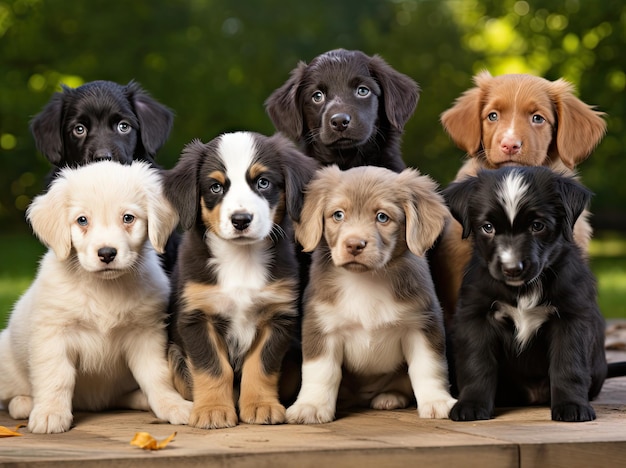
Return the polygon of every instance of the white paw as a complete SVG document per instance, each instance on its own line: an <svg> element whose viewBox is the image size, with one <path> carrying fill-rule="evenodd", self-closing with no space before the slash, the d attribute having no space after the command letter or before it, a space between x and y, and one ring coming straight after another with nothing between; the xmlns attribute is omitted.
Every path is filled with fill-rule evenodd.
<svg viewBox="0 0 626 468"><path fill-rule="evenodd" d="M29 416L33 408L33 402L32 397L25 395L20 395L11 399L11 400L8 406L8 411L10 415L13 419L27 419Z"/></svg>
<svg viewBox="0 0 626 468"><path fill-rule="evenodd" d="M29 417L28 428L32 433L60 433L65 432L70 429L73 418L71 410L61 411L63 410L51 410L35 406L31 412Z"/></svg>
<svg viewBox="0 0 626 468"><path fill-rule="evenodd" d="M178 398L164 399L158 401L152 409L156 416L160 419L167 421L171 424L180 425L184 425L188 424L193 405L192 402L185 400L181 397Z"/></svg>
<svg viewBox="0 0 626 468"><path fill-rule="evenodd" d="M409 398L405 395L400 393L394 392L389 392L385 393L382 393L373 398L370 405L372 408L382 410L391 410L395 409L404 408L409 404Z"/></svg>
<svg viewBox="0 0 626 468"><path fill-rule="evenodd" d="M449 412L456 402L456 399L450 397L450 398L444 400L440 400L423 402L418 402L418 413L421 418L426 418L443 419L448 418Z"/></svg>
<svg viewBox="0 0 626 468"><path fill-rule="evenodd" d="M296 403L287 409L286 414L287 420L289 423L300 424L310 424L327 423L333 421L335 417L335 407L320 407L310 404L296 402Z"/></svg>

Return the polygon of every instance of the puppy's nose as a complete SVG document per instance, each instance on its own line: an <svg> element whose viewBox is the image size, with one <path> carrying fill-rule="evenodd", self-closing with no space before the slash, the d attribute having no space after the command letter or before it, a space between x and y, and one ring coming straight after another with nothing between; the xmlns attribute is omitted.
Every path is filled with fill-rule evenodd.
<svg viewBox="0 0 626 468"><path fill-rule="evenodd" d="M505 137L501 140L500 147L502 152L509 155L513 155L518 154L520 150L522 145L521 141L514 138L509 137Z"/></svg>
<svg viewBox="0 0 626 468"><path fill-rule="evenodd" d="M231 216L231 221L236 230L242 231L249 227L253 219L253 215L249 213L236 213Z"/></svg>
<svg viewBox="0 0 626 468"><path fill-rule="evenodd" d="M348 128L351 120L351 116L345 113L339 113L332 115L330 120L332 128L337 131L342 132Z"/></svg>
<svg viewBox="0 0 626 468"><path fill-rule="evenodd" d="M99 149L95 151L94 155L94 159L95 161L108 160L112 160L113 156L111 151L107 149Z"/></svg>
<svg viewBox="0 0 626 468"><path fill-rule="evenodd" d="M347 250L351 255L356 256L362 253L368 244L365 240L357 238L350 238L346 240L345 246Z"/></svg>
<svg viewBox="0 0 626 468"><path fill-rule="evenodd" d="M516 278L520 276L524 269L524 265L522 261L515 262L502 264L502 271L505 277L512 278Z"/></svg>
<svg viewBox="0 0 626 468"><path fill-rule="evenodd" d="M97 252L99 257L101 261L107 264L108 264L114 260L118 251L115 248L111 247L102 247Z"/></svg>

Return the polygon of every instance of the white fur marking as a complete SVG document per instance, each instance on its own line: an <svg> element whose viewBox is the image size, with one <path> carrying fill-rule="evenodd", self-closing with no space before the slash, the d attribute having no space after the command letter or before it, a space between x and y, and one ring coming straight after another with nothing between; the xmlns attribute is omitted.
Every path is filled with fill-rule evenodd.
<svg viewBox="0 0 626 468"><path fill-rule="evenodd" d="M515 218L525 197L529 187L525 182L523 177L518 171L512 171L501 183L497 191L497 195L500 203L507 215L512 225Z"/></svg>

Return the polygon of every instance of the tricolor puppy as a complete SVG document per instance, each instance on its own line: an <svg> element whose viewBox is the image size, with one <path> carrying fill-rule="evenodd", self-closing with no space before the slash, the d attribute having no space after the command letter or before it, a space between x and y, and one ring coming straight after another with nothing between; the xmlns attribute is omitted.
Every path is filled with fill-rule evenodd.
<svg viewBox="0 0 626 468"><path fill-rule="evenodd" d="M473 236L473 254L465 273L452 329L452 340L460 398L449 416L454 420L465 421L493 418L495 405L551 404L552 420L567 421L587 421L595 419L595 413L589 403L600 391L607 373L604 345L604 321L597 306L595 280L579 246L574 242L573 227L590 200L590 192L572 178L558 175L549 169L538 167L518 167L479 172L477 176L454 183L444 191L453 215L463 225L463 237Z"/></svg>
<svg viewBox="0 0 626 468"><path fill-rule="evenodd" d="M174 370L179 391L194 402L190 425L202 428L219 428L235 426L238 421L257 424L275 424L284 422L285 412L277 396L281 362L296 328L297 312L298 272L291 219L299 219L304 187L313 174L317 164L296 150L292 143L279 135L268 137L251 132L225 133L207 144L195 141L186 146L179 162L165 177L166 193L179 212L184 233L174 277L175 287L172 302L170 364ZM239 416L236 411L237 389L241 390L238 399Z"/></svg>
<svg viewBox="0 0 626 468"><path fill-rule="evenodd" d="M294 423L324 423L334 420L338 399L341 405L367 405L379 409L404 408L416 397L420 417L445 419L455 400L449 395L442 315L424 254L440 233L448 211L432 180L409 168L399 174L387 169L370 166L358 167L342 172L334 165L319 171L307 190L300 223L296 224L296 236L306 251L313 251L311 275L304 297L302 386L296 402L287 410L288 421Z"/></svg>
<svg viewBox="0 0 626 468"><path fill-rule="evenodd" d="M8 406L9 414L16 419L29 418L28 427L33 433L58 433L70 429L74 410L96 411L111 408L125 408L151 410L160 418L175 424L187 424L192 402L185 401L174 389L167 361L167 337L165 323L170 287L155 250L162 251L168 238L178 221L176 213L163 195L160 174L146 163L138 162L128 165L107 161L93 163L77 169L62 169L46 194L36 197L26 213L35 233L50 249L43 257L35 280L14 307L8 326L0 335L0 403Z"/></svg>

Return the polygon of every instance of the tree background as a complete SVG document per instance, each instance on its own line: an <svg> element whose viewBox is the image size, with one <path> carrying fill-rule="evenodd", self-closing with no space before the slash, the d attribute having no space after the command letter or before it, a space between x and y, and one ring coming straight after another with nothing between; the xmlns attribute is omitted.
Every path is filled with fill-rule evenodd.
<svg viewBox="0 0 626 468"><path fill-rule="evenodd" d="M29 120L39 112L62 83L74 87L91 80L104 79L125 83L133 79L177 113L171 137L157 157L165 168L173 167L183 146L195 137L207 141L224 131L251 130L271 135L274 130L262 103L287 77L296 64L333 48L360 49L369 54L379 54L395 68L418 81L423 91L415 114L406 126L402 147L405 161L446 186L461 165L464 154L454 146L439 124L439 115L466 89L472 86L471 77L483 68L494 74L528 72L553 80L562 76L572 82L582 100L607 113L608 133L591 158L580 166L581 179L596 193L592 206L595 229L626 230L626 166L622 159L626 147L625 116L626 58L622 50L626 41L626 7L623 0L606 0L601 3L578 0L358 0L301 2L285 0L135 0L131 2L104 0L0 0L0 232L28 230L23 213L33 197L40 192L50 164L36 151L29 129Z"/></svg>

